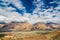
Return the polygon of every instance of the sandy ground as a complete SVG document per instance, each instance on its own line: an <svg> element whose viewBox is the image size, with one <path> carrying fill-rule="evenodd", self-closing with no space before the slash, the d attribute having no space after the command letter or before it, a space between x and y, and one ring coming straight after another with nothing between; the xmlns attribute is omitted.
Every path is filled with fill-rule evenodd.
<svg viewBox="0 0 60 40"><path fill-rule="evenodd" d="M3 37L0 37L0 40L60 40L60 30L55 30L57 31L46 33L42 33L38 31L25 32L5 32L5 34ZM4 32L2 32L3 33L4 35ZM1 34L1 33L0 32L0 34Z"/></svg>

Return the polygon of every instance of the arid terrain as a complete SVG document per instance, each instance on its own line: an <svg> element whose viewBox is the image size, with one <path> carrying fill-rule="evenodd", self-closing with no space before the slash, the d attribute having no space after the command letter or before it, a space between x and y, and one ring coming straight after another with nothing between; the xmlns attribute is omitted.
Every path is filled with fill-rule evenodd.
<svg viewBox="0 0 60 40"><path fill-rule="evenodd" d="M0 33L1 37L0 35L0 40L60 40L60 29L53 32L47 33L33 32L35 31L31 32L33 31L28 32L30 31L24 32L2 32ZM4 35L4 33L5 33L5 34Z"/></svg>
<svg viewBox="0 0 60 40"><path fill-rule="evenodd" d="M15 23L1 24L0 27L0 40L60 40L60 24L53 23L47 24L40 22L42 23L31 24L27 22L21 22L19 23Z"/></svg>

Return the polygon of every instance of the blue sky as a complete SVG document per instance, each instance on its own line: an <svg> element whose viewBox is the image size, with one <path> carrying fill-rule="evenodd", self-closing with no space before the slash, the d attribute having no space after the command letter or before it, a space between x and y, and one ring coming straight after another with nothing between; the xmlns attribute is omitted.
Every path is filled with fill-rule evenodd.
<svg viewBox="0 0 60 40"><path fill-rule="evenodd" d="M14 1L10 0L0 0L0 21L8 22L13 21L17 21L22 22L23 21L27 21L31 23L42 22L53 22L60 23L60 17L59 19L60 15L60 1L58 0L12 0ZM35 22L35 20L36 20L36 21Z"/></svg>

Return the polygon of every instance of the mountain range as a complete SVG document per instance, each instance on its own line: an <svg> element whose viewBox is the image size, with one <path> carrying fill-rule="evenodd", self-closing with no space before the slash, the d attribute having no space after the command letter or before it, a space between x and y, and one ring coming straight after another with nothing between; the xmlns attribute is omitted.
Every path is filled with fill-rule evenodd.
<svg viewBox="0 0 60 40"><path fill-rule="evenodd" d="M4 24L0 24L0 30L48 30L55 29L59 29L60 28L60 24L54 23L46 23L40 22L33 24L32 24L28 22L12 22L10 23Z"/></svg>

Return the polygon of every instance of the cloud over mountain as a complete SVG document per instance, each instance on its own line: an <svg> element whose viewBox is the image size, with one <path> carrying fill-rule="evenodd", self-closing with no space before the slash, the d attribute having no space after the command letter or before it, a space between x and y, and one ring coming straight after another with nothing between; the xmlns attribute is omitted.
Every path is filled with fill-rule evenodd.
<svg viewBox="0 0 60 40"><path fill-rule="evenodd" d="M0 20L2 20L8 23L10 21L17 21L22 22L23 21L27 21L31 23L42 22L51 22L60 23L60 17L59 19L60 15L60 10L59 12L60 8L59 10L60 6L60 4L56 7L55 8L52 6L49 8L47 7L49 6L45 6L48 8L48 9L43 8L45 7L44 4L45 3L41 0L40 2L39 0L35 2L34 0L33 5L35 5L36 6L32 13L27 13L26 8L22 3L22 1L18 0L11 1L13 0L11 0L7 1L9 0L4 0L2 4L1 2L0 5L4 5L5 6L0 6L0 13L1 17L0 15ZM18 11L23 11L23 15L21 15L22 13L15 11L18 9L20 10ZM9 6L7 5L10 5L11 4L15 7Z"/></svg>

